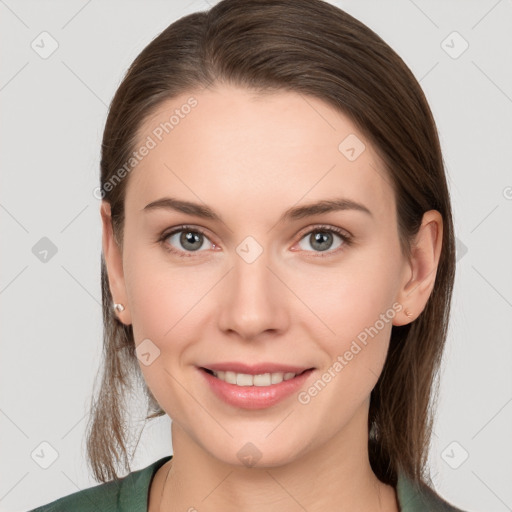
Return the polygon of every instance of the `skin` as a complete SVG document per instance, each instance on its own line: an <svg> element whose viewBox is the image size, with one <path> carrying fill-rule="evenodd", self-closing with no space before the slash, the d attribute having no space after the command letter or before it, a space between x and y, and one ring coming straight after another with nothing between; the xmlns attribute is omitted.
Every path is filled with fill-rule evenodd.
<svg viewBox="0 0 512 512"><path fill-rule="evenodd" d="M442 219L438 211L426 211L409 260L401 253L398 235L395 198L381 161L369 142L350 119L318 99L286 91L263 95L223 84L193 94L199 104L130 172L126 195L123 251L113 241L108 203L102 202L103 247L113 299L126 307L118 316L123 323L133 325L136 346L148 337L161 353L147 366L138 361L148 387L172 421L171 432L174 458L157 472L150 489L149 512L164 510L237 511L399 511L394 488L379 481L371 469L367 452L369 398L385 363L392 326L410 323L421 313L433 288L441 248ZM317 368L303 389L307 389L346 351L359 333L376 322L395 302L404 308L306 405L299 403L295 394L267 409L253 411L231 407L213 395L197 368L218 361L272 361ZM329 212L278 224L279 217L287 208L334 197L345 197L367 206L372 215L355 210ZM166 195L211 206L225 222L219 222L169 210L142 211L147 204ZM187 254L177 235L157 242L164 230L187 223L207 232L186 259L165 251L165 244ZM190 97L189 93L165 102L141 127L138 140L142 141ZM319 225L335 226L353 235L353 244L347 246L335 233L325 252L317 249L310 234ZM348 134L355 134L367 147L355 161L349 161L337 148ZM263 253L250 265L235 250L250 235L263 247ZM255 467L246 467L236 454L249 441L262 453Z"/></svg>

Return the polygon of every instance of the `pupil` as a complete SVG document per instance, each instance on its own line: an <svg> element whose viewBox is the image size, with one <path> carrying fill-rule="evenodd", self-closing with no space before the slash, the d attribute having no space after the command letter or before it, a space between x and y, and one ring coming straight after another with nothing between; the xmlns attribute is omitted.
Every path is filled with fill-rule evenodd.
<svg viewBox="0 0 512 512"><path fill-rule="evenodd" d="M332 235L331 233L321 232L317 232L314 236L314 241L311 245L321 251L327 250L329 247L322 245L322 243L329 242L333 243L332 242ZM330 244L327 245L330 246Z"/></svg>
<svg viewBox="0 0 512 512"><path fill-rule="evenodd" d="M190 250L194 251L200 248L202 244L200 243L194 247L193 245L192 245L195 241L196 243L201 241L201 235L197 233L191 232L183 232L181 236L181 238L180 242L182 246Z"/></svg>

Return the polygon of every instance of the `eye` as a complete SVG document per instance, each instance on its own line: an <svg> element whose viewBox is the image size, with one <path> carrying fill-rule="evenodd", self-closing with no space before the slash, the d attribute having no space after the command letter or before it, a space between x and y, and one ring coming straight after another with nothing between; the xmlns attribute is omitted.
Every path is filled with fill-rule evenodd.
<svg viewBox="0 0 512 512"><path fill-rule="evenodd" d="M318 226L314 229L309 231L303 236L299 242L300 248L308 252L324 252L328 251L328 255L335 253L347 246L351 244L351 236L347 233L338 228L323 226ZM313 249L313 251L309 251L307 248L308 243ZM319 256L323 256L321 253Z"/></svg>
<svg viewBox="0 0 512 512"><path fill-rule="evenodd" d="M202 230L188 226L181 226L165 233L160 237L159 241L163 243L166 250L182 257L193 256L186 253L201 252L205 252L200 250L207 243L206 249L213 248L216 246L208 238Z"/></svg>
<svg viewBox="0 0 512 512"><path fill-rule="evenodd" d="M158 241L161 242L166 250L180 257L192 257L195 252L200 253L206 251L200 249L212 249L217 248L215 244L211 242L204 231L198 228L182 225L162 234ZM325 257L342 250L347 246L351 245L352 239L351 235L341 229L329 226L316 226L314 229L309 231L300 239L299 244L300 249L309 252L318 253L314 256L325 256L319 253L326 252ZM313 248L313 251L307 249L307 243Z"/></svg>

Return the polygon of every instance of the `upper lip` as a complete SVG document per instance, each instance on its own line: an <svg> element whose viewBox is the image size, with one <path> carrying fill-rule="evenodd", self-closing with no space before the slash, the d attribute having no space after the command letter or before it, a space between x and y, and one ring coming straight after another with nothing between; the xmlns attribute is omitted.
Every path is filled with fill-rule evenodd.
<svg viewBox="0 0 512 512"><path fill-rule="evenodd" d="M254 365L250 365L240 362L224 362L220 363L214 363L203 366L203 368L215 371L232 371L236 373L240 373L254 375L269 373L293 373L298 374L312 368L297 366L287 365L269 362L265 362Z"/></svg>

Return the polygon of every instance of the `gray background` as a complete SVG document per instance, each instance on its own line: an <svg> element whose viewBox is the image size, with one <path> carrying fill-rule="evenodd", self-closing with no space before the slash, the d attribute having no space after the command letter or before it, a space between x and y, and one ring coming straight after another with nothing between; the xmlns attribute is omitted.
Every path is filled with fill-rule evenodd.
<svg viewBox="0 0 512 512"><path fill-rule="evenodd" d="M1 336L0 383L0 511L22 511L97 484L87 473L83 440L88 405L101 352L100 260L101 242L99 203L91 191L98 185L100 143L108 105L128 65L151 39L180 16L210 7L204 1L30 1L0 0L0 35L3 52L0 76L2 163L0 194L0 219L2 223L2 263L0 267ZM389 2L355 0L334 2L377 32L400 54L422 84L438 124L452 196L458 242L458 265L451 326L443 367L439 408L432 444L430 464L438 492L459 507L472 511L498 512L512 510L512 343L512 163L512 30L512 4L511 0L445 1L404 0ZM150 423L144 431L133 469L138 469L171 452L168 416ZM47 59L39 54L51 50L52 38L59 46ZM58 252L39 252L49 248L48 238Z"/></svg>

